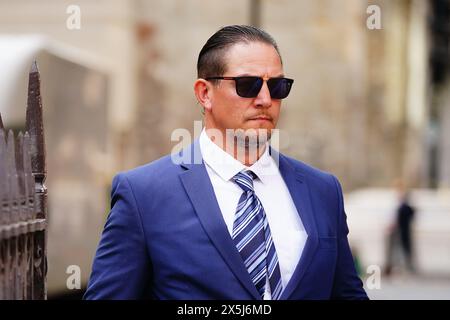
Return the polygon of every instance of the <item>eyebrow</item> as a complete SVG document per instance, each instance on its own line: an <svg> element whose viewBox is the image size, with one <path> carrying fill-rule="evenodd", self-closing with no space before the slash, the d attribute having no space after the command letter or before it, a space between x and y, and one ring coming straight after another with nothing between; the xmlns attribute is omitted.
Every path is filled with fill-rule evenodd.
<svg viewBox="0 0 450 320"><path fill-rule="evenodd" d="M252 77L256 75L248 73L244 73L242 74L238 74L237 77L241 77L252 76ZM279 74L273 77L269 77L272 78L278 78L285 77L284 73L280 73L282 74ZM260 76L255 76L258 77Z"/></svg>

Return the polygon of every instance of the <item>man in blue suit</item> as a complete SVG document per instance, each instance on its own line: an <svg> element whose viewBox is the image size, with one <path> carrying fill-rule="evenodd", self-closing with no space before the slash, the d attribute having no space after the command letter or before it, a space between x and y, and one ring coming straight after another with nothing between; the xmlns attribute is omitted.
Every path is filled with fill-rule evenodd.
<svg viewBox="0 0 450 320"><path fill-rule="evenodd" d="M360 280L357 276L347 238L348 231L341 187L335 177L284 155L268 145L279 116L281 101L288 96L294 80L285 77L280 53L272 37L258 28L247 26L228 26L219 30L206 42L199 55L197 67L198 77L194 85L196 98L203 108L205 126L198 140L176 155L169 155L146 165L117 175L113 180L112 193L112 205L95 258L85 299L368 299Z"/></svg>

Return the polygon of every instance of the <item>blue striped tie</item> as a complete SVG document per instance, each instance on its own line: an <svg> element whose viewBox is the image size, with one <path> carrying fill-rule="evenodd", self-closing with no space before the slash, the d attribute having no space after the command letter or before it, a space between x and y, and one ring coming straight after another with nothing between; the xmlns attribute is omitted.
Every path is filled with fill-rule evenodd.
<svg viewBox="0 0 450 320"><path fill-rule="evenodd" d="M237 208L233 228L233 239L235 244L243 259L251 278L262 298L264 297L266 279L268 276L271 292L272 300L278 300L283 289L278 259L265 212L259 199L254 192L253 183L253 179L257 176L251 171L241 171L232 178L241 188L244 192L240 198Z"/></svg>

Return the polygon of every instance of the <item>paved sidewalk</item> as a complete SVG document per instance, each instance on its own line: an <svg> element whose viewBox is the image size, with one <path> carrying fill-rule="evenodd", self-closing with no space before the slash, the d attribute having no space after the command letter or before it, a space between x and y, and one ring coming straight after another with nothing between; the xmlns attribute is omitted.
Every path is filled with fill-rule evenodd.
<svg viewBox="0 0 450 320"><path fill-rule="evenodd" d="M381 276L381 289L366 289L367 293L371 299L376 300L450 300L450 275L406 275L394 275L388 278Z"/></svg>

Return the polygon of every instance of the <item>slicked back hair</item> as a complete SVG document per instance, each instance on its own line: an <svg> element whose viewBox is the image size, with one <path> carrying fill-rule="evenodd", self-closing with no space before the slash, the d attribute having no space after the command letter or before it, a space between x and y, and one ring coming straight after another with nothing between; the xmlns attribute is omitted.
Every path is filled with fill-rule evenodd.
<svg viewBox="0 0 450 320"><path fill-rule="evenodd" d="M274 39L266 32L256 27L245 25L230 25L222 28L212 35L207 41L199 53L197 64L197 74L198 78L204 78L218 76L222 76L226 71L226 67L225 55L228 49L234 44L239 43L261 42L273 46L279 55L281 61L281 56L277 45Z"/></svg>

